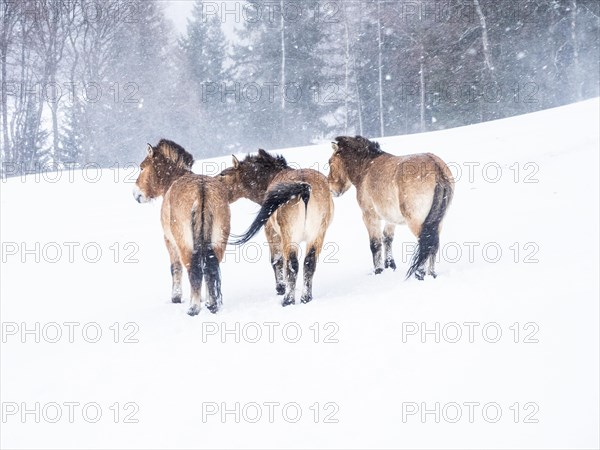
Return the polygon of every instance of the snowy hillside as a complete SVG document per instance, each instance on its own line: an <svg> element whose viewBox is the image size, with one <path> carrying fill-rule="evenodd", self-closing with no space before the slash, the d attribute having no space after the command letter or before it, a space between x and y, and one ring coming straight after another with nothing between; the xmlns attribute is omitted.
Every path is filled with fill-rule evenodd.
<svg viewBox="0 0 600 450"><path fill-rule="evenodd" d="M314 302L282 309L275 291L263 232L244 247L228 250L222 269L224 310L215 316L204 309L195 319L186 315L189 284L184 282L184 304L171 304L169 262L159 222L160 202L139 206L130 195L137 173L130 166L117 170L53 173L1 181L1 384L2 414L0 445L4 448L365 448L599 448L599 285L599 103L597 99L565 107L464 128L378 140L384 150L397 154L434 152L446 161L457 178L456 193L444 227L437 279L403 281L414 239L406 228L397 228L394 250L398 271L373 275L367 234L352 190L335 201L335 215L314 280ZM327 172L330 143L280 151L289 162ZM245 231L259 207L245 199L232 205L233 233ZM195 172L213 174L230 164L231 157L197 162ZM145 142L139 142L139 161L144 157Z"/></svg>

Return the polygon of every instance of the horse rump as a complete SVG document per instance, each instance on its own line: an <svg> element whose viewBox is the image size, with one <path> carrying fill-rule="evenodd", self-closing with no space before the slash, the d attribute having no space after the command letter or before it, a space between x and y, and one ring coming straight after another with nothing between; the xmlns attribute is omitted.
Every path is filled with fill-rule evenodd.
<svg viewBox="0 0 600 450"><path fill-rule="evenodd" d="M232 235L234 241L228 242L233 245L241 245L249 241L262 227L275 212L280 207L294 199L299 197L304 203L306 213L311 193L311 187L309 183L301 182L283 183L278 184L272 189L268 191L266 198L262 205L260 210L255 219L246 232L241 235Z"/></svg>
<svg viewBox="0 0 600 450"><path fill-rule="evenodd" d="M206 284L210 302L207 302L207 307L211 313L216 313L222 304L221 281L219 261L215 252L211 239L213 224L213 218L211 214L206 212L204 189L202 189L200 210L194 205L191 218L193 237L193 247L190 271L192 276L193 284L197 284L199 290L203 279Z"/></svg>
<svg viewBox="0 0 600 450"><path fill-rule="evenodd" d="M439 231L440 225L446 213L453 196L453 188L450 180L449 180L438 167L438 179L435 187L431 209L422 225L418 239L417 250L413 256L409 270L407 272L406 279L410 278L415 273L419 279L424 279L420 269L426 263L429 258L435 258L439 247Z"/></svg>

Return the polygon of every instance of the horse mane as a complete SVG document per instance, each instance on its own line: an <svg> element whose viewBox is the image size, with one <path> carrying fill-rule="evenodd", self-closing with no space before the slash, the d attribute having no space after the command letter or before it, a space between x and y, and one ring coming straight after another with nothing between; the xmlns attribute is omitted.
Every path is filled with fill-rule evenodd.
<svg viewBox="0 0 600 450"><path fill-rule="evenodd" d="M246 192L245 196L253 201L257 203L262 204L269 185L275 176L280 172L284 170L290 169L285 158L280 155L273 156L260 148L257 155L247 155L239 164L240 184Z"/></svg>
<svg viewBox="0 0 600 450"><path fill-rule="evenodd" d="M194 162L193 156L189 153L180 145L172 141L165 139L161 139L158 144L154 149L165 158L179 168L186 169L191 169Z"/></svg>
<svg viewBox="0 0 600 450"><path fill-rule="evenodd" d="M274 156L260 148L257 155L247 155L242 162L244 163L248 163L259 166L262 171L267 172L271 172L278 171L289 168L286 159L281 155L276 155Z"/></svg>
<svg viewBox="0 0 600 450"><path fill-rule="evenodd" d="M361 154L362 157L376 157L385 153L381 149L379 143L368 139L358 135L354 137L346 136L339 136L335 138L341 151L344 148Z"/></svg>

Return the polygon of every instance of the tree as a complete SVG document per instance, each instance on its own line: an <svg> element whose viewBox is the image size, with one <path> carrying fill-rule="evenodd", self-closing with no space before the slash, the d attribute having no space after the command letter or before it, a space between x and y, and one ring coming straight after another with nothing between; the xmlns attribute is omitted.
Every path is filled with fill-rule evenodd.
<svg viewBox="0 0 600 450"><path fill-rule="evenodd" d="M191 91L193 100L187 102L187 111L190 121L189 126L193 141L206 143L202 150L209 154L213 154L223 148L234 134L228 122L232 116L232 105L221 95L223 87L228 78L228 72L226 68L227 50L227 43L221 25L219 16L207 16L205 9L205 2L201 0L196 0L187 27L187 35L179 43L182 55L181 63L186 80L181 80L186 91Z"/></svg>
<svg viewBox="0 0 600 450"><path fill-rule="evenodd" d="M315 19L314 5L283 2L269 14L263 14L260 19L254 18L245 21L233 49L232 58L235 62L232 74L241 87L260 91L260 97L255 101L243 97L238 100L239 117L253 133L243 137L253 145L267 145L272 147L298 145L310 142L324 130L323 116L335 109L326 99L334 88L329 86L323 67L323 55L319 52L326 51L328 39L327 27Z"/></svg>

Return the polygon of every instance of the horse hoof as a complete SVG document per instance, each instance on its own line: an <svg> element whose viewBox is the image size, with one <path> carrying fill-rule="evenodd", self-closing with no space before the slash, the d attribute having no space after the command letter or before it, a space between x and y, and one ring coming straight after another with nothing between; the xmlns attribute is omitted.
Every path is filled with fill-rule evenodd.
<svg viewBox="0 0 600 450"><path fill-rule="evenodd" d="M425 271L421 270L417 270L415 273L415 278L418 280L423 281L425 277Z"/></svg>
<svg viewBox="0 0 600 450"><path fill-rule="evenodd" d="M200 307L197 305L193 305L188 309L187 314L192 317L198 315L200 311Z"/></svg>
<svg viewBox="0 0 600 450"><path fill-rule="evenodd" d="M285 293L285 285L283 284L280 284L276 285L276 291L277 295L284 295Z"/></svg>
<svg viewBox="0 0 600 450"><path fill-rule="evenodd" d="M284 299L283 303L282 301L282 306L284 307L296 304L294 299Z"/></svg>
<svg viewBox="0 0 600 450"><path fill-rule="evenodd" d="M397 267L394 260L393 260L386 262L385 267L386 268L390 268L394 271L395 271Z"/></svg>
<svg viewBox="0 0 600 450"><path fill-rule="evenodd" d="M177 303L182 303L182 299L181 296L176 296L171 298L172 303L174 303L179 304Z"/></svg>
<svg viewBox="0 0 600 450"><path fill-rule="evenodd" d="M383 271L383 269L381 268L377 268L377 270L376 268L374 272L377 276L377 274L381 274Z"/></svg>
<svg viewBox="0 0 600 450"><path fill-rule="evenodd" d="M211 313L216 314L219 310L219 305L217 304L211 304L207 305L207 308Z"/></svg>
<svg viewBox="0 0 600 450"><path fill-rule="evenodd" d="M301 299L301 303L305 304L310 302L313 299L312 296L302 296Z"/></svg>

